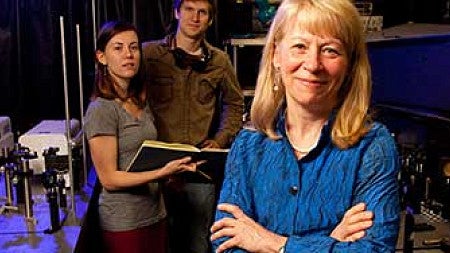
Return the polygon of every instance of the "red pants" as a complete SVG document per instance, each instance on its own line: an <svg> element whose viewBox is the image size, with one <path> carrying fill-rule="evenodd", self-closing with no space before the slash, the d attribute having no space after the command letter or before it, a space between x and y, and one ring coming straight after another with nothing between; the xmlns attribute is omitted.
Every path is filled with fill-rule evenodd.
<svg viewBox="0 0 450 253"><path fill-rule="evenodd" d="M103 231L104 252L111 253L166 253L167 241L167 235L166 220L152 225L134 230L115 232L107 231Z"/></svg>

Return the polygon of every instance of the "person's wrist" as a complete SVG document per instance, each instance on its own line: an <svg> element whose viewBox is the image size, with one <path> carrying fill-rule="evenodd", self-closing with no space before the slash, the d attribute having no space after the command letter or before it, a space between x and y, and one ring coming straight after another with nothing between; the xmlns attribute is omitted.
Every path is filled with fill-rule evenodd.
<svg viewBox="0 0 450 253"><path fill-rule="evenodd" d="M277 244L275 244L279 247L274 249L279 249L275 252L280 253L285 253L285 248L287 241L288 238L283 236L279 236L277 240Z"/></svg>

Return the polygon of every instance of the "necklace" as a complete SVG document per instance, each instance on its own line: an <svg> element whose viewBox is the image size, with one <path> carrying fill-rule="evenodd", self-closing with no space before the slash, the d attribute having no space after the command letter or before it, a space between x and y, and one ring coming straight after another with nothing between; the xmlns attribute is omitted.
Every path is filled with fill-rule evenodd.
<svg viewBox="0 0 450 253"><path fill-rule="evenodd" d="M317 146L319 138L311 146L304 148L299 147L292 142L290 136L289 137L289 132L287 128L287 126L285 126L286 135L288 140L295 151L299 152L301 154L305 155L307 154Z"/></svg>

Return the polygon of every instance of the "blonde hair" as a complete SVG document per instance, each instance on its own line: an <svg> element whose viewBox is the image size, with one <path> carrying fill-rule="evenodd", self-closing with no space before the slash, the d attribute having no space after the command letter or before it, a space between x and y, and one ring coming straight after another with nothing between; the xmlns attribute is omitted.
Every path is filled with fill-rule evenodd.
<svg viewBox="0 0 450 253"><path fill-rule="evenodd" d="M362 27L359 14L351 1L347 0L284 0L279 7L271 25L261 59L255 94L251 109L251 119L254 126L272 139L282 138L275 133L275 121L281 108L285 101L285 89L283 85L278 84L279 89L274 91L276 72L273 61L276 45L282 40L293 24L299 24L303 28L313 34L325 34L340 39L344 45L349 61L347 75L338 93L338 101L336 107L337 114L332 130L332 142L340 148L345 149L355 144L360 138L366 134L370 127L371 120L368 112L370 103L371 89L371 72L367 52L365 38Z"/></svg>

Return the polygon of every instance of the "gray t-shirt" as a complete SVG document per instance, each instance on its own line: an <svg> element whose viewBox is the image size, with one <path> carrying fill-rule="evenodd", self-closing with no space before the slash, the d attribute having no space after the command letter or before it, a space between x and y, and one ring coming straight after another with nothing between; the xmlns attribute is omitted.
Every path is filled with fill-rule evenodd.
<svg viewBox="0 0 450 253"><path fill-rule="evenodd" d="M129 114L118 102L101 98L97 98L89 104L84 121L84 129L86 137L89 141L92 137L103 135L114 136L118 138L118 169L124 171L138 150L143 141L149 139L156 139L156 130L154 124L154 118L148 105L145 108L139 119L136 118ZM102 189L99 201L99 215L102 228L109 231L122 231L134 229L150 225L155 223L166 217L166 212L159 183L155 182L118 191L109 191Z"/></svg>

